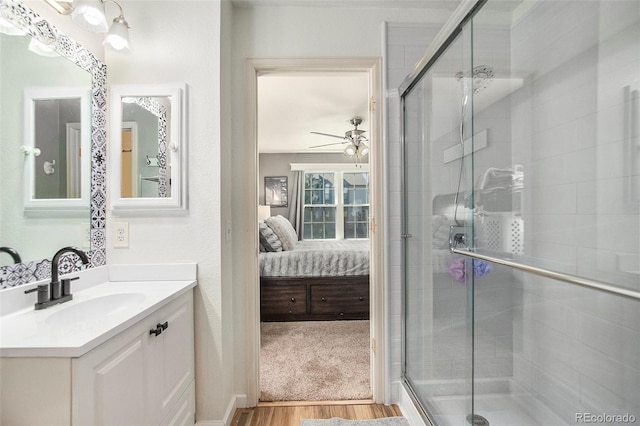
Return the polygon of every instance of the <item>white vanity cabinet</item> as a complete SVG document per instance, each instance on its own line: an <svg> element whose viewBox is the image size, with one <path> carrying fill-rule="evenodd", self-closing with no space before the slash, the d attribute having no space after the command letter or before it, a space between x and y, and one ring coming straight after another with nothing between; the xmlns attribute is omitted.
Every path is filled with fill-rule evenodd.
<svg viewBox="0 0 640 426"><path fill-rule="evenodd" d="M0 357L0 424L19 425L193 425L195 421L194 342L193 289L189 288L174 295L167 304L146 313L140 313L140 318L131 320L131 325L78 356L49 355ZM95 316L92 321L105 321L108 319ZM150 285L150 292L157 293L156 286ZM30 316L40 314L28 312Z"/></svg>
<svg viewBox="0 0 640 426"><path fill-rule="evenodd" d="M194 386L194 358L193 299L190 291L147 317L134 326L80 357L72 359L72 424L77 425L137 425L194 424L195 409Z"/></svg>

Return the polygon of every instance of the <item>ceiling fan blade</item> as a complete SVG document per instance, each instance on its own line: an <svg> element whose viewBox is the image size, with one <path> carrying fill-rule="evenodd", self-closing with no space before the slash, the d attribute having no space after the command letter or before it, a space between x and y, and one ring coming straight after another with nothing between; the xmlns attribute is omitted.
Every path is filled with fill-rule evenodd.
<svg viewBox="0 0 640 426"><path fill-rule="evenodd" d="M311 132L309 133L315 134L327 136L341 139L345 140L345 137L343 136L334 135L325 133L317 132Z"/></svg>
<svg viewBox="0 0 640 426"><path fill-rule="evenodd" d="M328 146L333 145L340 145L344 143L345 142L340 142L342 143L334 143L319 145L311 146L308 148L315 148Z"/></svg>

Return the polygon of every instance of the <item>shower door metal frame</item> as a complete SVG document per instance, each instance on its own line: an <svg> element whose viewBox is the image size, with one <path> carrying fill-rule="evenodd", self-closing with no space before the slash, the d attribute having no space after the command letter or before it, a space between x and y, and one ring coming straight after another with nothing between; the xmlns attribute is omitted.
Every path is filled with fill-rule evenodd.
<svg viewBox="0 0 640 426"><path fill-rule="evenodd" d="M431 67L462 32L464 26L489 0L464 0L438 33L421 58L399 86L398 90L400 97L400 111L401 133L400 137L401 173L401 206L402 210L401 221L401 258L405 263L407 252L407 241L411 236L407 228L407 200L406 193L407 189L405 161L406 148L405 121L405 98ZM401 292L403 296L401 302L401 360L402 366L401 381L407 393L423 419L428 424L434 426L435 424L431 419L426 408L419 399L408 382L405 375L406 359L405 341L406 331L406 304L404 295L406 294L406 269L404 263L401 269Z"/></svg>

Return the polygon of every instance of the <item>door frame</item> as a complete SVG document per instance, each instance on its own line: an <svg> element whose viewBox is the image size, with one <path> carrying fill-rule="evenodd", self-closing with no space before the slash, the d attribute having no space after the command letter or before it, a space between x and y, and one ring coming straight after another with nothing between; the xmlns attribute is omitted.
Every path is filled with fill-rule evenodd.
<svg viewBox="0 0 640 426"><path fill-rule="evenodd" d="M385 396L385 365L384 292L384 196L382 116L382 57L342 57L338 58L251 58L245 60L245 160L248 185L243 204L250 220L245 235L245 246L252 255L253 268L247 268L246 294L247 298L246 321L246 343L247 406L257 406L260 393L260 312L259 301L260 297L259 280L257 207L259 199L257 121L257 77L269 73L322 72L367 72L369 77L370 113L371 120L369 132L370 138L370 219L371 223L370 244L370 284L371 386L373 398L376 403L383 403Z"/></svg>

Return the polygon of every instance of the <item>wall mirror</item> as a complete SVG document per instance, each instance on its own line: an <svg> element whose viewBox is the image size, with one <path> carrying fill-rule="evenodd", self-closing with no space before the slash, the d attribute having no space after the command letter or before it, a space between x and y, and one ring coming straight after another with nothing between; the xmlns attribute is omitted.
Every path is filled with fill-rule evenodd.
<svg viewBox="0 0 640 426"><path fill-rule="evenodd" d="M83 216L88 223L90 186L90 111L90 78L85 86L71 87L28 87L24 89L24 112L23 116L24 128L24 145L22 149L25 154L24 181L24 207L26 215L49 214L57 213L64 216Z"/></svg>
<svg viewBox="0 0 640 426"><path fill-rule="evenodd" d="M0 129L0 248L0 289L49 278L51 257L60 247L72 245L83 248L90 257L91 266L105 265L105 230L106 66L81 45L64 34L18 0L0 0ZM74 257L64 257L61 267L67 273L83 268ZM43 133L50 138L46 141L37 139ZM78 155L67 158L73 149ZM72 148L67 150L67 138Z"/></svg>
<svg viewBox="0 0 640 426"><path fill-rule="evenodd" d="M175 212L186 211L186 143L184 119L185 109L186 85L111 85L111 159L111 205L114 212L156 211Z"/></svg>

